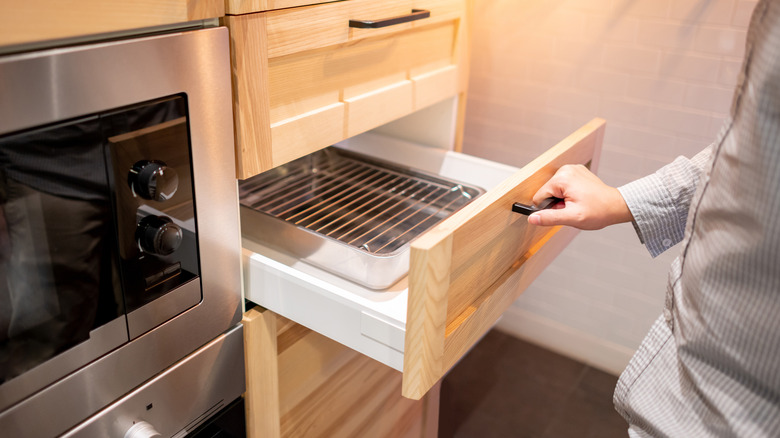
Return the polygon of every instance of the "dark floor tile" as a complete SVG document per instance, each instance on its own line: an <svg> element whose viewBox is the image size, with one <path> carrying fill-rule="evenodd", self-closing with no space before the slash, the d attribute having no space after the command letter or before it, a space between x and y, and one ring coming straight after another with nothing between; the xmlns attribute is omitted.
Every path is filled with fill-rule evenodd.
<svg viewBox="0 0 780 438"><path fill-rule="evenodd" d="M477 437L481 438L500 437L537 438L550 436L588 436L579 434L565 435L575 429L566 429L569 423L596 436L625 436L626 425L612 407L612 393L616 378L573 360L520 340L494 329L454 367L442 382L439 431L439 438ZM611 431L618 425L622 426L623 435L600 434L600 423Z"/></svg>
<svg viewBox="0 0 780 438"><path fill-rule="evenodd" d="M627 424L614 408L612 400L612 395L617 378L608 374L588 367L580 383L561 406L555 416L551 418L548 428L543 436L549 438L569 437L596 438L627 437Z"/></svg>
<svg viewBox="0 0 780 438"><path fill-rule="evenodd" d="M610 401L611 403L618 377L603 371L588 366L578 386L589 393L596 395Z"/></svg>

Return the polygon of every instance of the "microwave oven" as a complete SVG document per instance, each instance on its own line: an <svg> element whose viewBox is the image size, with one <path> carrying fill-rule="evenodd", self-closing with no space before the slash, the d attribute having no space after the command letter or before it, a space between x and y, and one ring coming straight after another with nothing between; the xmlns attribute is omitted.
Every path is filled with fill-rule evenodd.
<svg viewBox="0 0 780 438"><path fill-rule="evenodd" d="M200 21L174 29L0 55L0 227L0 430L11 436L122 436L130 429L156 430L165 437L185 433L241 395L244 390L240 287L240 244L233 144L228 29Z"/></svg>

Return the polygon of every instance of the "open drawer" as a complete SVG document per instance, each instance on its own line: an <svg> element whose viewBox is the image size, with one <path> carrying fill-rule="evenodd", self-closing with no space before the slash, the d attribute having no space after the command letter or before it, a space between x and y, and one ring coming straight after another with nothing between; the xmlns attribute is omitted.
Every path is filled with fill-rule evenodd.
<svg viewBox="0 0 780 438"><path fill-rule="evenodd" d="M380 158L415 167L483 187L489 190L411 243L409 275L384 292L371 290L260 245L244 235L245 294L247 299L403 372L403 396L415 399L422 397L491 327L503 312L573 238L575 230L568 228L550 228L530 226L526 218L511 211L512 202L529 203L536 190L564 164L584 163L596 170L605 124L604 120L594 119L527 165L519 169L453 152L423 147L370 133L349 140L342 145Z"/></svg>
<svg viewBox="0 0 780 438"><path fill-rule="evenodd" d="M465 90L466 74L461 58L466 0L346 0L322 4L224 17L231 34L231 60L238 178L244 179L376 127L453 96ZM379 28L362 28L357 22L380 24ZM383 19L390 19L393 24L382 26Z"/></svg>

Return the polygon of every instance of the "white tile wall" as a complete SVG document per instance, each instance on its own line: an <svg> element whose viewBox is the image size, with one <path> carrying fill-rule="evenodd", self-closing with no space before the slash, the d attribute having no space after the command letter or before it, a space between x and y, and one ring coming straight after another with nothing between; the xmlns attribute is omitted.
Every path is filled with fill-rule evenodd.
<svg viewBox="0 0 780 438"><path fill-rule="evenodd" d="M475 2L471 75L464 141L464 152L521 166L596 115L607 119L607 131L599 174L608 184L619 185L648 174L679 155L691 156L713 141L729 109L732 92L741 63L746 31L755 0L495 0ZM599 231L582 233L501 319L502 328L610 371L620 372L662 308L667 269L678 249L674 248L653 261L638 241L630 224Z"/></svg>

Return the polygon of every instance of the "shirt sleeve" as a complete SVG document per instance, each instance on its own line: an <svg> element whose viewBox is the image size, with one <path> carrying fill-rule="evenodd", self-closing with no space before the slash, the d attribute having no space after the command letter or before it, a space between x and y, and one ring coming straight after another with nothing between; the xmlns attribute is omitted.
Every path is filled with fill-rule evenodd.
<svg viewBox="0 0 780 438"><path fill-rule="evenodd" d="M627 184L618 188L634 218L633 224L641 242L645 245L652 257L656 257L683 239L688 214L692 199L702 175L711 159L713 145L700 152L691 159L680 157L652 174Z"/></svg>

